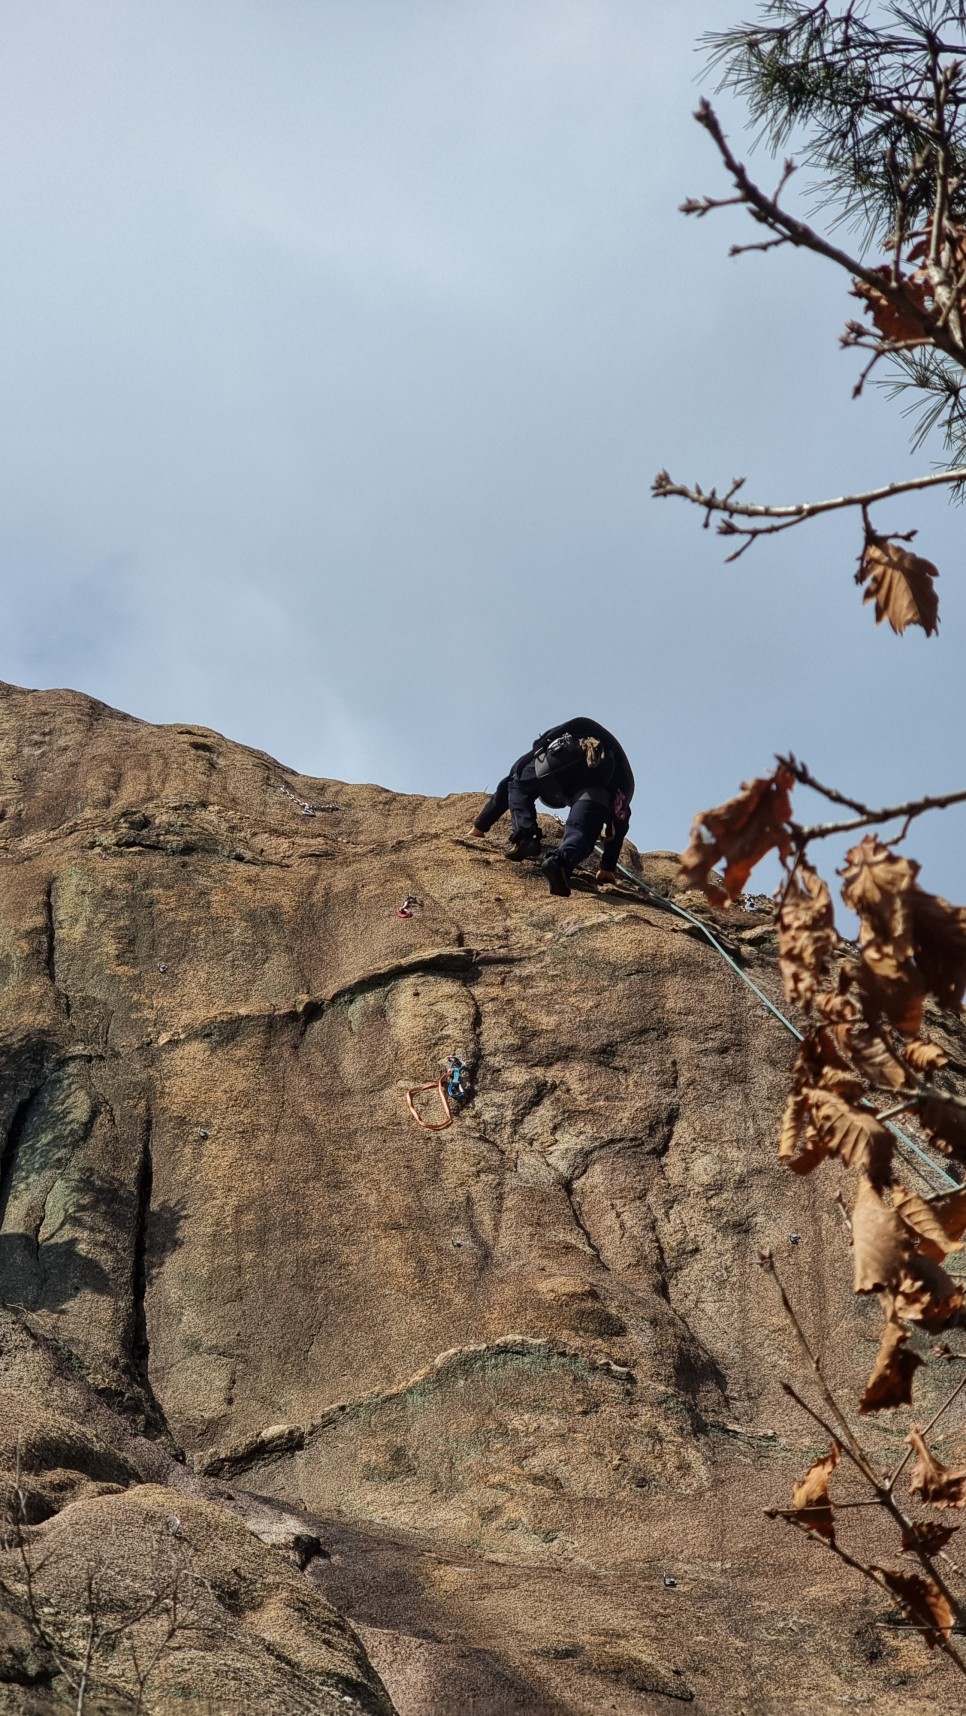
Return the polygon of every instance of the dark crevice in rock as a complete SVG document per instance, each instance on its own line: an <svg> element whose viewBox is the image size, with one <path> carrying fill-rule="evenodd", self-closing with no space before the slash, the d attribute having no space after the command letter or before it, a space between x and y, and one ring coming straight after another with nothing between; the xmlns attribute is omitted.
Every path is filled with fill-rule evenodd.
<svg viewBox="0 0 966 1716"><path fill-rule="evenodd" d="M153 1430L158 1430L174 1445L163 1410L153 1392L149 1373L150 1348L147 1330L146 1301L148 1278L148 1247L147 1240L153 1188L153 1115L149 1105L145 1116L142 1146L137 1179L134 1219L132 1274L133 1304L131 1349L131 1369L145 1401L146 1415Z"/></svg>
<svg viewBox="0 0 966 1716"><path fill-rule="evenodd" d="M49 981L56 991L56 946L53 901L54 880L52 878L47 884L44 895L44 968Z"/></svg>
<svg viewBox="0 0 966 1716"><path fill-rule="evenodd" d="M4 1222L20 1149L28 1129L35 1106L41 1097L46 1080L42 1079L17 1105L10 1121L0 1156L0 1228Z"/></svg>
<svg viewBox="0 0 966 1716"><path fill-rule="evenodd" d="M575 1196L574 1183L564 1180L562 1184L573 1218L591 1253L601 1268L609 1271L609 1267L598 1248L583 1217Z"/></svg>

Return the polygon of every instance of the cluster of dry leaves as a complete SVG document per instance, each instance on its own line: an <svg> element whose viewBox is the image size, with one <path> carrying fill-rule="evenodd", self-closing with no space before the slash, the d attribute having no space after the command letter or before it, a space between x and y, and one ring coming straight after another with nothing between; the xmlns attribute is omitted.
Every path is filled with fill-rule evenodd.
<svg viewBox="0 0 966 1716"><path fill-rule="evenodd" d="M900 1571L871 1564L860 1569L896 1598L915 1623L931 1649L949 1639L957 1617L949 1596L928 1573ZM829 1482L841 1459L841 1445L834 1439L829 1453L814 1462L793 1489L791 1509L767 1509L769 1517L779 1517L836 1547L836 1520ZM918 1430L911 1430L906 1442L917 1457L909 1476L909 1495L937 1509L962 1510L966 1505L966 1470L948 1469L935 1459ZM905 1529L902 1536L902 1552L928 1557L942 1552L959 1527L927 1519Z"/></svg>
<svg viewBox="0 0 966 1716"><path fill-rule="evenodd" d="M962 1250L966 1233L966 1185L939 1197L924 1198L904 1185L897 1169L894 1134L881 1116L914 1110L928 1139L940 1152L966 1166L966 1103L935 1082L949 1058L923 1031L924 1001L931 994L942 1008L959 1008L966 990L966 908L954 906L918 885L919 866L869 834L850 850L842 873L842 898L859 919L858 944L844 944L836 933L830 889L803 854L808 835L792 822L791 792L796 776L781 762L772 775L749 782L735 799L696 818L680 877L719 906L739 898L755 862L777 850L786 872L778 910L779 957L785 992L808 1019L780 1129L779 1158L798 1174L809 1174L827 1158L836 1158L854 1182L851 1215L854 1290L877 1295L885 1318L881 1344L858 1407L862 1415L911 1404L913 1379L923 1360L909 1345L914 1331L942 1332L963 1322L964 1291L943 1266L950 1253ZM900 1599L931 1643L947 1640L954 1616L940 1580L873 1567L861 1569ZM832 1542L835 1524L827 1486L840 1454L837 1446L797 1484L788 1518ZM911 1490L935 1507L966 1508L966 1472L944 1471L915 1430L909 1439L917 1454ZM942 1549L951 1528L917 1525L915 1543L902 1545L922 1557Z"/></svg>
<svg viewBox="0 0 966 1716"><path fill-rule="evenodd" d="M880 337L891 345L908 348L932 343L933 332L957 318L966 318L966 232L948 221L938 243L934 245L932 223L917 233L906 255L906 260L917 265L907 274L889 264L870 270L884 285L898 288L908 304L907 309L866 280L853 278L852 293L862 301Z"/></svg>

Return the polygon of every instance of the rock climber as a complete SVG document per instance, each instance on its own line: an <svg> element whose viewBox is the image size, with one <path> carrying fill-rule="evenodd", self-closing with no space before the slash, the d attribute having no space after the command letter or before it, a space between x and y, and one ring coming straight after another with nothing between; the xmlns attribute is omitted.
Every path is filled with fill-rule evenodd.
<svg viewBox="0 0 966 1716"><path fill-rule="evenodd" d="M545 731L512 766L468 831L472 837L482 838L508 809L511 815L511 832L506 857L515 861L541 855L542 839L535 808L538 799L553 809L570 807L561 845L545 854L541 866L552 894L565 897L571 893L570 878L577 865L590 854L603 831L604 841L597 882L616 882L615 868L629 824L634 778L627 756L617 739L598 723L582 716Z"/></svg>

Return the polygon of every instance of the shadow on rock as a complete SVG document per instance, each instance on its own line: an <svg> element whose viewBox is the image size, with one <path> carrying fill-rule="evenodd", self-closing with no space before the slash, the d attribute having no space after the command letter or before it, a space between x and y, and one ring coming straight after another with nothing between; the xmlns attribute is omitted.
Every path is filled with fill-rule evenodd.
<svg viewBox="0 0 966 1716"><path fill-rule="evenodd" d="M32 1310L62 1311L79 1293L108 1294L113 1286L102 1264L85 1253L76 1239L39 1244L29 1233L0 1233L0 1301Z"/></svg>

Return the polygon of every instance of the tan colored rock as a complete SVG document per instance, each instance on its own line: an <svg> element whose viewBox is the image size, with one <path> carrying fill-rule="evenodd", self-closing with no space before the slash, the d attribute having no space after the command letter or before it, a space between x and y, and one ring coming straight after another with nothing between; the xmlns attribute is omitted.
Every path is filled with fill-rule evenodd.
<svg viewBox="0 0 966 1716"><path fill-rule="evenodd" d="M760 1513L786 1496L812 1438L778 1387L798 1367L793 1344L755 1260L771 1245L818 1340L836 1329L834 1381L864 1378L878 1337L874 1316L849 1293L845 1229L830 1190L780 1172L774 1138L794 1043L692 926L628 886L552 899L531 867L505 864L498 842L464 839L478 795L433 800L306 778L204 729L148 726L72 693L0 691L0 1040L7 1074L0 1110L0 1295L23 1309L9 1325L13 1372L1 1379L36 1407L37 1367L76 1364L79 1380L57 1371L58 1411L76 1415L84 1387L97 1406L91 1432L136 1470L120 1494L78 1495L37 1530L127 1531L159 1481L211 1516L247 1516L281 1582L259 1605L253 1571L239 1649L249 1668L292 1627L295 1659L313 1674L292 1581L322 1588L359 1628L401 1716L449 1716L454 1686L475 1714L667 1710L675 1698L709 1713L817 1712L873 1698L884 1716L906 1711L907 1641L878 1625L886 1608ZM406 1089L438 1078L450 1053L468 1063L475 1092L445 1131L422 1131L407 1112ZM761 916L734 911L720 932L768 994L781 994ZM915 1649L919 1710L949 1707L949 1670ZM629 857L659 894L675 887L667 853Z"/></svg>

